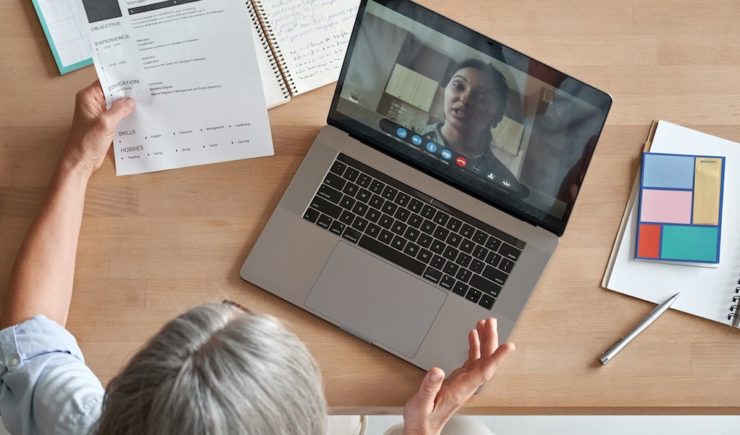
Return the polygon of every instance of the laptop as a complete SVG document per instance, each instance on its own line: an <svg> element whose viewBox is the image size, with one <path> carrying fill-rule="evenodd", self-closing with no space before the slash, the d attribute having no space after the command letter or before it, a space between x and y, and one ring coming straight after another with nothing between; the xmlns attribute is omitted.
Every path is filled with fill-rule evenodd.
<svg viewBox="0 0 740 435"><path fill-rule="evenodd" d="M612 102L602 91L408 0L362 0L328 116L328 125L323 127L241 268L240 277L370 343L424 369L436 366L450 372L467 359L467 333L480 318L497 317L500 340L506 341L565 229Z"/></svg>

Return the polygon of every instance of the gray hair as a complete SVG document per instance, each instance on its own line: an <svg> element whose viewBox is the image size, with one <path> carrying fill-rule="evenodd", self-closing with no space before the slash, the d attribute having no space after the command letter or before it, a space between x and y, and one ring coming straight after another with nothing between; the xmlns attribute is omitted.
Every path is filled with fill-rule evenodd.
<svg viewBox="0 0 740 435"><path fill-rule="evenodd" d="M108 435L259 434L286 434L325 435L326 406L318 367L306 348L296 336L284 328L280 322L270 316L249 314L226 304L205 304L192 309L172 320L141 349L107 387L101 416L95 433Z"/></svg>

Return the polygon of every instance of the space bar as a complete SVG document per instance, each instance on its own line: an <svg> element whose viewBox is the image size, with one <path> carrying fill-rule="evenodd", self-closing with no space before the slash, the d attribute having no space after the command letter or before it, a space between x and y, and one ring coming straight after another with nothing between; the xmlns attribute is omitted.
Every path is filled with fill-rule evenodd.
<svg viewBox="0 0 740 435"><path fill-rule="evenodd" d="M421 275L424 271L425 265L419 261L396 250L364 234L358 244L361 247L373 253L418 275Z"/></svg>

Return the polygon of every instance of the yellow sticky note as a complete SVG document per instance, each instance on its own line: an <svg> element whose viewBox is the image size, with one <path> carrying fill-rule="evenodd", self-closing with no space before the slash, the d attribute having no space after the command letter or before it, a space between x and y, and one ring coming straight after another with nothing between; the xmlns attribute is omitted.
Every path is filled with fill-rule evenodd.
<svg viewBox="0 0 740 435"><path fill-rule="evenodd" d="M697 157L695 163L694 197L693 200L693 224L702 225L719 225L720 203L723 159L717 158L711 158Z"/></svg>

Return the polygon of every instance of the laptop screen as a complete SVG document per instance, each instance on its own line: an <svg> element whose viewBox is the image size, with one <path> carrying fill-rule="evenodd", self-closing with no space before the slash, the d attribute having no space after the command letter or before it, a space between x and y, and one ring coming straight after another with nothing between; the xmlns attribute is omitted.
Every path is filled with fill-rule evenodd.
<svg viewBox="0 0 740 435"><path fill-rule="evenodd" d="M611 98L603 92L416 4L405 0L380 1L366 0L361 4L329 116L329 122L378 149L517 217L562 236L611 104Z"/></svg>

